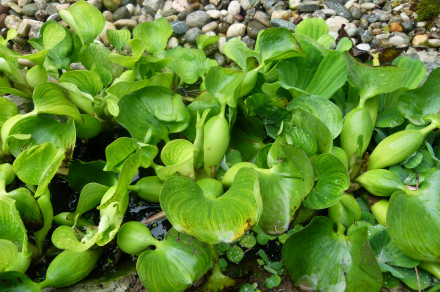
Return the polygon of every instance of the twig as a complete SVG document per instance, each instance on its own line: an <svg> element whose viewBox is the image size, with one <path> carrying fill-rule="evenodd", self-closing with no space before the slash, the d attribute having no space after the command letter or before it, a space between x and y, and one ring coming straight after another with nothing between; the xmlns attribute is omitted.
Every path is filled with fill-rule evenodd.
<svg viewBox="0 0 440 292"><path fill-rule="evenodd" d="M418 271L417 266L415 268L417 280L418 286L418 291L421 292L421 285Z"/></svg>
<svg viewBox="0 0 440 292"><path fill-rule="evenodd" d="M159 212L154 214L142 221L143 224L147 225L154 222L159 220L165 218L166 216L163 210Z"/></svg>

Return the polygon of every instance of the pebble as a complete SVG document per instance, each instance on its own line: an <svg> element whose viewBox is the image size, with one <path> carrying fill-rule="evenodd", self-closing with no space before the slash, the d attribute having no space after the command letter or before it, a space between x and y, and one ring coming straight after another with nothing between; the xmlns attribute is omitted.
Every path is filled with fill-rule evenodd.
<svg viewBox="0 0 440 292"><path fill-rule="evenodd" d="M306 1L302 2L297 5L297 9L298 9L302 12L313 12L319 9L319 2L317 1Z"/></svg>
<svg viewBox="0 0 440 292"><path fill-rule="evenodd" d="M179 12L183 12L189 5L189 4L187 0L173 0L172 3L172 8Z"/></svg>
<svg viewBox="0 0 440 292"><path fill-rule="evenodd" d="M297 9L299 4L302 1L300 0L289 0L289 8L292 9Z"/></svg>
<svg viewBox="0 0 440 292"><path fill-rule="evenodd" d="M218 26L217 22L213 21L214 22L211 22L202 27L201 32L205 34L205 33L216 30L216 29Z"/></svg>
<svg viewBox="0 0 440 292"><path fill-rule="evenodd" d="M34 16L35 14L38 10L37 4L35 3L31 3L26 5L22 8L21 13L27 16Z"/></svg>
<svg viewBox="0 0 440 292"><path fill-rule="evenodd" d="M5 19L5 24L6 28L11 29L17 29L22 20L17 16L13 15L8 15Z"/></svg>
<svg viewBox="0 0 440 292"><path fill-rule="evenodd" d="M241 0L239 1L241 6L243 10L248 10L252 8L251 2L248 0Z"/></svg>
<svg viewBox="0 0 440 292"><path fill-rule="evenodd" d="M428 41L429 45L431 45L433 47L440 47L440 39L429 39Z"/></svg>
<svg viewBox="0 0 440 292"><path fill-rule="evenodd" d="M333 9L332 9L326 8L328 9L323 9L321 10L325 15L327 17L335 16L336 15L336 11Z"/></svg>
<svg viewBox="0 0 440 292"><path fill-rule="evenodd" d="M360 7L361 9L370 10L374 9L376 6L376 4L372 3L364 3L360 5Z"/></svg>
<svg viewBox="0 0 440 292"><path fill-rule="evenodd" d="M239 2L240 1L233 0L235 1L231 1L229 5L227 10L229 14L233 16L234 15L239 14L241 10L241 6Z"/></svg>
<svg viewBox="0 0 440 292"><path fill-rule="evenodd" d="M397 23L394 22L389 24L389 28L390 32L402 32L403 30L402 26Z"/></svg>
<svg viewBox="0 0 440 292"><path fill-rule="evenodd" d="M179 44L178 39L175 37L171 37L168 41L167 45L167 49L171 49L177 47Z"/></svg>
<svg viewBox="0 0 440 292"><path fill-rule="evenodd" d="M103 0L103 6L108 10L112 12L116 10L120 5L121 7L121 1L119 0Z"/></svg>
<svg viewBox="0 0 440 292"><path fill-rule="evenodd" d="M326 20L326 22L329 27L329 31L332 32L338 32L338 31L341 27L343 24L348 25L349 23L349 21L345 18L340 16L336 16Z"/></svg>
<svg viewBox="0 0 440 292"><path fill-rule="evenodd" d="M282 27L287 29L294 33L296 26L296 25L288 21L280 19L272 19L270 22L270 24L274 27Z"/></svg>
<svg viewBox="0 0 440 292"><path fill-rule="evenodd" d="M189 29L187 29L189 30L185 33L184 38L188 43L192 44L196 44L197 37L202 33L201 29L197 27L193 27Z"/></svg>
<svg viewBox="0 0 440 292"><path fill-rule="evenodd" d="M139 23L134 19L121 19L119 20L114 22L114 25L118 28L133 28Z"/></svg>
<svg viewBox="0 0 440 292"><path fill-rule="evenodd" d="M362 44L358 44L356 47L361 50L366 51L370 51L371 48L369 44L361 43Z"/></svg>
<svg viewBox="0 0 440 292"><path fill-rule="evenodd" d="M17 32L18 36L23 37L28 37L29 33L30 30L33 25L37 25L39 22L40 21L29 19L24 19L19 25L17 29Z"/></svg>
<svg viewBox="0 0 440 292"><path fill-rule="evenodd" d="M355 20L359 20L361 17L362 16L360 8L356 6L352 6L354 7L351 7L349 11L350 11L351 14L353 19Z"/></svg>
<svg viewBox="0 0 440 292"><path fill-rule="evenodd" d="M406 45L405 42L405 40L400 36L394 36L390 38L388 42L390 43L388 44L394 47L402 47Z"/></svg>
<svg viewBox="0 0 440 292"><path fill-rule="evenodd" d="M373 34L372 31L368 30L367 30L361 35L361 39L363 43L367 43L371 42L372 38L373 38Z"/></svg>
<svg viewBox="0 0 440 292"><path fill-rule="evenodd" d="M172 30L173 28L173 33L177 35L182 35L186 33L188 31L189 27L185 22L178 20L180 21L176 21L171 24Z"/></svg>
<svg viewBox="0 0 440 292"><path fill-rule="evenodd" d="M99 36L102 41L103 42L105 46L109 46L110 44L106 35L106 31L109 29L114 30L116 30L116 26L113 23L106 21L103 31L101 32Z"/></svg>
<svg viewBox="0 0 440 292"><path fill-rule="evenodd" d="M269 16L265 13L261 11L257 11L254 16L254 19L258 21L267 27L271 27L270 26Z"/></svg>
<svg viewBox="0 0 440 292"><path fill-rule="evenodd" d="M243 37L246 31L246 25L242 23L234 23L236 24L232 24L228 29L226 35L228 37Z"/></svg>
<svg viewBox="0 0 440 292"><path fill-rule="evenodd" d="M228 30L230 25L228 23L222 22L218 25L218 26L217 30L219 34L226 34L227 30Z"/></svg>
<svg viewBox="0 0 440 292"><path fill-rule="evenodd" d="M197 27L201 28L202 27L209 22L211 18L210 17L205 11L197 11L190 13L186 18L186 24L190 27Z"/></svg>
<svg viewBox="0 0 440 292"><path fill-rule="evenodd" d="M336 1L330 0L326 0L325 3L328 7L335 10L336 14L336 15L349 19L351 18L351 13L345 6L340 3Z"/></svg>
<svg viewBox="0 0 440 292"><path fill-rule="evenodd" d="M221 15L221 12L217 10L209 10L205 12L213 19L219 19Z"/></svg>
<svg viewBox="0 0 440 292"><path fill-rule="evenodd" d="M428 36L426 35L415 35L412 41L412 45L415 46L420 46L425 44L428 40Z"/></svg>
<svg viewBox="0 0 440 292"><path fill-rule="evenodd" d="M129 19L131 17L130 13L126 7L124 5L113 12L113 20L116 21L123 19Z"/></svg>
<svg viewBox="0 0 440 292"><path fill-rule="evenodd" d="M247 34L248 34L250 38L255 39L257 38L258 34L261 30L265 30L267 28L260 22L255 20L251 20L248 24L247 29Z"/></svg>

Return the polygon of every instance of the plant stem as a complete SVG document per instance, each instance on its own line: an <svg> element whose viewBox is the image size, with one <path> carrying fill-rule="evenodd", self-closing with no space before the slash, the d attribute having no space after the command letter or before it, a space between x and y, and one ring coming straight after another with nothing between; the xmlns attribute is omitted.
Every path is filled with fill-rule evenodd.
<svg viewBox="0 0 440 292"><path fill-rule="evenodd" d="M440 264L437 263L423 262L418 266L422 269L430 273L436 277L436 278L440 280Z"/></svg>
<svg viewBox="0 0 440 292"><path fill-rule="evenodd" d="M235 285L235 281L232 279L222 274L219 264L218 248L218 244L211 244L210 246L212 251L213 269L213 271L207 282L205 283L204 287L204 291L213 291L211 292L221 291L227 287L231 287Z"/></svg>
<svg viewBox="0 0 440 292"><path fill-rule="evenodd" d="M166 216L163 210L159 212L154 214L150 216L141 222L144 224L147 225L154 222L162 219L166 217Z"/></svg>

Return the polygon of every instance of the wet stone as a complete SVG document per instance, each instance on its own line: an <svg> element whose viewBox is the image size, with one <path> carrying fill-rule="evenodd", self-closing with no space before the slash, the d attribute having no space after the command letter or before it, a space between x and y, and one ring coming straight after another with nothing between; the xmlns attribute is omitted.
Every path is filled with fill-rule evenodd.
<svg viewBox="0 0 440 292"><path fill-rule="evenodd" d="M251 39L256 39L260 30L262 30L266 29L266 26L265 26L261 23L260 22L255 20L251 20L248 24L247 31L247 33Z"/></svg>
<svg viewBox="0 0 440 292"><path fill-rule="evenodd" d="M299 3L297 7L301 12L313 12L319 9L319 2L317 1L304 1L306 2Z"/></svg>
<svg viewBox="0 0 440 292"><path fill-rule="evenodd" d="M197 27L201 28L202 27L209 22L211 18L210 17L205 11L197 11L189 14L186 18L186 22L189 27Z"/></svg>
<svg viewBox="0 0 440 292"><path fill-rule="evenodd" d="M280 19L272 19L270 22L273 27L282 27L287 29L291 31L292 32L294 32L296 27L295 24L292 23L288 21Z"/></svg>
<svg viewBox="0 0 440 292"><path fill-rule="evenodd" d="M32 3L24 6L21 11L22 13L23 14L27 16L34 16L35 14L38 10L37 4L33 3Z"/></svg>
<svg viewBox="0 0 440 292"><path fill-rule="evenodd" d="M189 28L187 24L183 21L176 21L171 24L173 31L173 33L177 35L181 35L185 34L188 30Z"/></svg>
<svg viewBox="0 0 440 292"><path fill-rule="evenodd" d="M362 14L361 15L361 10L356 6L352 6L354 7L351 7L349 11L350 11L353 19L358 20L361 18Z"/></svg>
<svg viewBox="0 0 440 292"><path fill-rule="evenodd" d="M116 21L122 19L129 19L131 17L130 13L126 7L124 5L113 12L113 17L114 21Z"/></svg>
<svg viewBox="0 0 440 292"><path fill-rule="evenodd" d="M202 33L201 29L196 27L194 27L189 29L188 29L184 36L185 40L189 43L192 44L196 44L197 37Z"/></svg>

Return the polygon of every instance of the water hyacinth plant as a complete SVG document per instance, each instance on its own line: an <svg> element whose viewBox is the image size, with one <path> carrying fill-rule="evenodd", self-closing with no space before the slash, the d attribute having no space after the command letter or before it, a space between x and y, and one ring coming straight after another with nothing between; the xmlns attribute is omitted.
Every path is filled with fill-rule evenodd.
<svg viewBox="0 0 440 292"><path fill-rule="evenodd" d="M423 289L437 285L440 280L440 254L439 149L440 69L433 70L425 82L426 69L420 61L398 56L391 64L363 63L352 56L352 42L347 38L333 39L324 20L315 18L302 21L293 33L283 28L271 28L260 32L253 50L235 37L223 45L223 52L232 61L229 67L219 67L216 61L205 55L205 47L218 41L218 37L198 36L196 48L166 48L173 29L165 18L140 24L132 30L106 30L112 50L93 42L104 28L105 20L102 14L88 2L80 1L59 13L67 28L51 20L42 26L39 37L28 41L37 51L24 57L5 46L17 33L10 29L7 40L0 41L0 75L0 122L0 291L39 291L47 287L68 287L84 279L103 262L111 263L110 254L116 250L128 255L147 291L221 291L227 289L246 291L272 289L280 285L293 285L306 290L341 291L373 291L405 285L412 289ZM27 99L33 110L20 113L14 101L16 96ZM267 274L261 282L247 283L256 265ZM165 218L170 225L159 235L155 230L155 221ZM36 64L31 68L21 68L17 58L26 58ZM91 154L83 147L99 143L101 150ZM157 209L158 213L144 221L149 205ZM80 62L86 70L70 70L70 64ZM270 257L264 252L277 245L279 253ZM48 264L39 276L34 273L43 261ZM143 214L140 218L133 216L134 208ZM65 181L63 192L54 186ZM197 95L189 96L188 89L197 91ZM128 45L130 54L123 53Z"/></svg>

